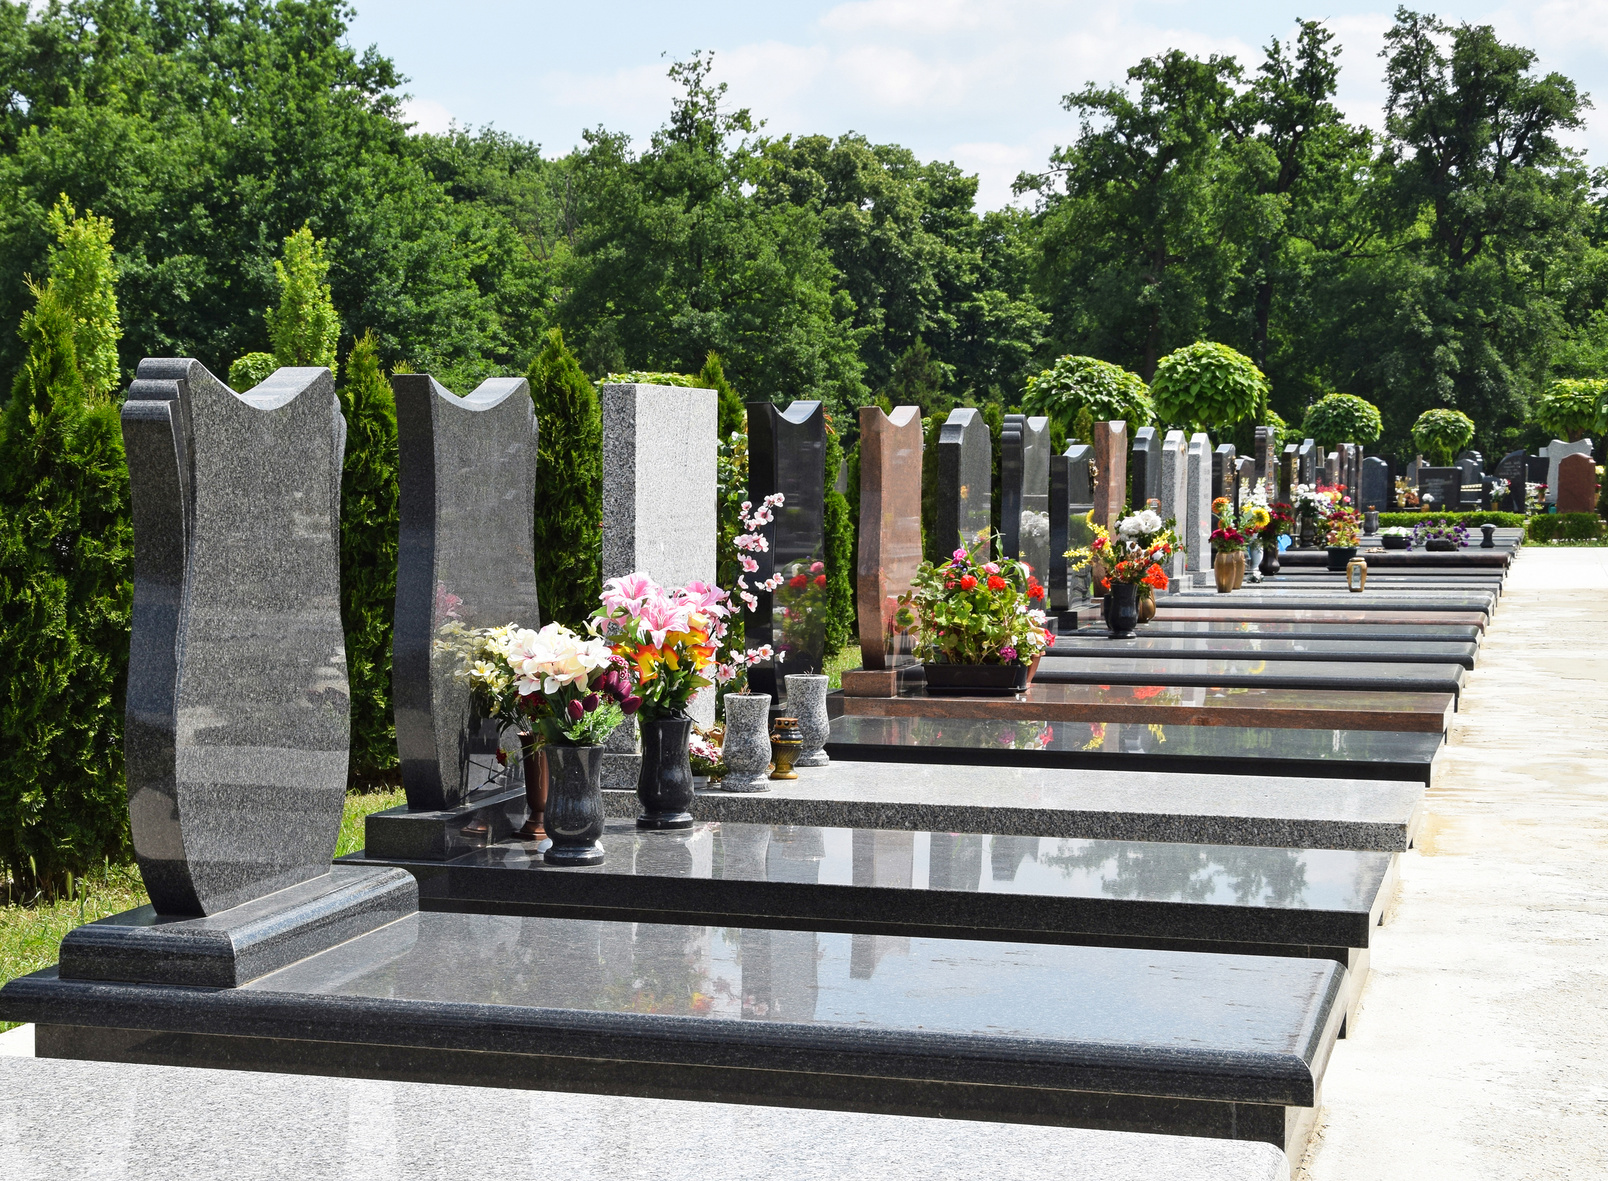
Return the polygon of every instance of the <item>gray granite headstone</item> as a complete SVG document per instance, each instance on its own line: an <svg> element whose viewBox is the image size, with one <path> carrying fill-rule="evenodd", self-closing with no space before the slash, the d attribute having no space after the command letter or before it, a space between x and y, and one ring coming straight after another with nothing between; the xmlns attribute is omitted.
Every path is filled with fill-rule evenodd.
<svg viewBox="0 0 1608 1181"><path fill-rule="evenodd" d="M1303 440L1297 447L1297 483L1310 486L1316 483L1319 471L1316 442L1309 438Z"/></svg>
<svg viewBox="0 0 1608 1181"><path fill-rule="evenodd" d="M1575 454L1583 454L1589 457L1593 455L1592 441L1588 438L1571 443L1555 439L1541 450L1548 462L1546 482L1547 486L1546 499L1547 504L1556 504L1559 479L1559 464L1566 455Z"/></svg>
<svg viewBox="0 0 1608 1181"><path fill-rule="evenodd" d="M1321 462L1322 479L1325 484L1331 487L1337 486L1343 482L1340 472L1339 453L1335 452L1324 456Z"/></svg>
<svg viewBox="0 0 1608 1181"><path fill-rule="evenodd" d="M1160 499L1160 449L1162 440L1154 427L1145 426L1136 429L1132 443L1130 461L1131 503L1136 510L1144 508L1150 499Z"/></svg>
<svg viewBox="0 0 1608 1181"><path fill-rule="evenodd" d="M1377 456L1369 456L1362 461L1362 472L1360 480L1360 497L1357 503L1362 510L1388 511L1393 490L1389 462Z"/></svg>
<svg viewBox="0 0 1608 1181"><path fill-rule="evenodd" d="M1171 430L1166 433L1161 450L1161 479L1160 514L1164 519L1173 519L1178 537L1184 538L1186 521L1188 516L1188 444L1182 430ZM1168 572L1169 578L1177 579L1186 576L1188 569L1188 558L1186 554L1174 553Z"/></svg>
<svg viewBox="0 0 1608 1181"><path fill-rule="evenodd" d="M1051 457L1051 608L1062 611L1087 597L1089 575L1087 570L1073 572L1064 554L1070 550L1086 547L1094 536L1083 520L1093 508L1093 448L1089 444L1071 443L1063 455ZM1059 602L1054 597L1058 593L1064 596Z"/></svg>
<svg viewBox="0 0 1608 1181"><path fill-rule="evenodd" d="M345 427L327 368L284 368L250 391L236 394L193 359L143 360L121 411L130 482L135 540L133 612L126 708L125 761L134 852L152 904L160 916L209 916L329 874L347 786L350 704L340 607L339 514Z"/></svg>
<svg viewBox="0 0 1608 1181"><path fill-rule="evenodd" d="M1082 443L1071 443L1064 453L1068 461L1069 496L1072 504L1092 504L1094 499L1093 446Z"/></svg>
<svg viewBox="0 0 1608 1181"><path fill-rule="evenodd" d="M1522 450L1517 450L1507 454L1498 464L1496 475L1508 482L1508 490L1500 505L1501 509L1512 512L1524 512L1526 474L1526 453Z"/></svg>
<svg viewBox="0 0 1608 1181"><path fill-rule="evenodd" d="M1475 449L1466 449L1457 456L1456 463L1460 465L1466 462L1472 462L1477 470L1484 472L1484 461L1482 453Z"/></svg>
<svg viewBox="0 0 1608 1181"><path fill-rule="evenodd" d="M1048 417L1005 415L1001 440L1001 529L1003 556L1018 558L1027 563L1039 578L1047 577L1049 571L1050 549L1049 492L1050 426Z"/></svg>
<svg viewBox="0 0 1608 1181"><path fill-rule="evenodd" d="M990 555L992 459L992 442L989 429L980 411L974 408L958 408L951 411L940 431L938 447L937 526L940 547L945 554L955 548L972 548L982 538L981 554Z"/></svg>
<svg viewBox="0 0 1608 1181"><path fill-rule="evenodd" d="M1232 503L1234 499L1237 476L1237 451L1233 443L1222 443L1215 448L1212 459L1212 496L1214 501L1219 498L1229 498Z"/></svg>
<svg viewBox="0 0 1608 1181"><path fill-rule="evenodd" d="M1274 426L1257 426L1255 430L1255 478L1261 482L1276 481L1276 470L1278 462L1277 432Z"/></svg>
<svg viewBox="0 0 1608 1181"><path fill-rule="evenodd" d="M1258 482L1256 471L1256 461L1247 455L1237 458L1236 465L1237 480L1236 487L1236 504L1243 504L1251 495Z"/></svg>
<svg viewBox="0 0 1608 1181"><path fill-rule="evenodd" d="M426 374L397 374L392 379L397 411L399 462L399 550L393 656L393 694L402 779L411 811L441 811L463 806L470 794L488 787L513 787L498 759L499 726L477 716L468 687L456 678L468 630L514 623L527 628L540 627L534 570L533 503L537 456L536 425L527 381L522 378L489 378L467 397L457 397Z"/></svg>
<svg viewBox="0 0 1608 1181"><path fill-rule="evenodd" d="M1484 491L1484 474L1482 465L1475 456L1479 453L1472 453L1460 458L1455 465L1461 472L1461 493L1460 502L1465 506L1481 505Z"/></svg>
<svg viewBox="0 0 1608 1181"><path fill-rule="evenodd" d="M1284 447L1278 473L1277 498L1278 502L1291 503L1294 485L1299 482L1299 444L1289 443Z"/></svg>
<svg viewBox="0 0 1608 1181"><path fill-rule="evenodd" d="M1206 433L1195 433L1189 441L1187 454L1187 471L1188 487L1183 525L1185 543L1188 548L1187 567L1191 575L1202 575L1211 570L1210 534L1212 530L1211 505L1211 443Z"/></svg>
<svg viewBox="0 0 1608 1181"><path fill-rule="evenodd" d="M752 688L780 703L788 674L819 673L822 667L827 605L825 572L824 503L825 414L821 403L795 401L784 411L768 402L748 402L749 498L756 506L767 496L780 492L786 498L765 530L769 548L757 556L760 568L750 581L761 581L780 573L784 580L775 592L757 592L758 609L744 612L745 642L751 647L770 643L776 653L775 659L752 667L749 678Z"/></svg>

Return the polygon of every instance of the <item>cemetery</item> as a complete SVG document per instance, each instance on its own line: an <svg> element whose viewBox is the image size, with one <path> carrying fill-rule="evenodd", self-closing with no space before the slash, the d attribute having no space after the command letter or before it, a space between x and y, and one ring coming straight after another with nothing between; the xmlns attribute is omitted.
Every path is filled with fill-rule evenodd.
<svg viewBox="0 0 1608 1181"><path fill-rule="evenodd" d="M682 95L646 150L600 127L563 160L492 128L414 132L390 60L350 50L342 7L317 47L313 15L279 4L216 17L277 65L265 115L233 74L193 139L228 165L236 204L265 184L234 140L325 122L283 160L343 176L336 139L400 137L337 203L398 221L387 184L411 203L402 243L253 211L229 232L284 245L233 269L202 253L220 209L158 177L140 201L189 211L195 256L170 256L120 204L118 224L34 189L48 97L15 87L6 160L30 259L10 400L0 405L0 738L0 1178L333 1177L955 1177L1257 1181L1600 1174L1608 1036L1602 1028L1603 800L1608 380L1590 377L1597 319L1475 375L1405 359L1399 325L1303 326L1268 242L1258 271L1200 270L1256 292L1243 353L1208 323L1110 321L1084 290L1183 317L1184 287L1126 296L1078 240L1122 178L1091 187L1089 153L1161 103L1152 58L1119 90L1067 95L1082 132L1012 192L1037 205L972 217L977 178L856 137L770 137L710 79L711 54L669 68ZM127 18L92 0L13 14L36 73L90 28L186 79L210 76L225 48L189 2ZM1224 58L1221 105L1286 102L1281 73L1334 64L1323 22L1305 21L1255 75ZM1476 29L1401 10L1389 36L1395 105L1409 41L1464 87ZM111 148L47 146L128 180ZM1279 149L1261 107L1230 130ZM1319 68L1310 118L1343 123ZM1391 167L1413 168L1392 106ZM1176 197L1171 165L1133 188ZM1246 197L1309 204L1301 186Z"/></svg>

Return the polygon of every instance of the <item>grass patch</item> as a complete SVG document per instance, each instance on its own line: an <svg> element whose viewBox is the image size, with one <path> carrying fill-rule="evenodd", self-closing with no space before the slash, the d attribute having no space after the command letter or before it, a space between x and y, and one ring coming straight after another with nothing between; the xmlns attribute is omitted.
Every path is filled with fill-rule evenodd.
<svg viewBox="0 0 1608 1181"><path fill-rule="evenodd" d="M0 986L11 979L43 969L57 961L62 938L74 927L146 904L149 900L135 865L107 866L85 878L75 880L75 898L48 903L0 905ZM361 849L364 845L364 819L369 813L403 804L406 796L401 789L347 794L336 851L338 857ZM0 1021L0 1033L19 1023Z"/></svg>
<svg viewBox="0 0 1608 1181"><path fill-rule="evenodd" d="M858 642L845 648L836 655L825 660L823 670L829 678L828 691L841 689L842 672L860 669L862 662L862 658Z"/></svg>

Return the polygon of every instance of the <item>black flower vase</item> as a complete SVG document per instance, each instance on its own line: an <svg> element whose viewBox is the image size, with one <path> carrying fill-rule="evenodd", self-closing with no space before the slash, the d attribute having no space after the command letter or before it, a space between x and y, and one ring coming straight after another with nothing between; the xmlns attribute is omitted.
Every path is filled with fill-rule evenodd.
<svg viewBox="0 0 1608 1181"><path fill-rule="evenodd" d="M1108 627L1113 638L1124 638L1132 636L1138 623L1138 588L1134 584L1113 581L1108 597L1112 603Z"/></svg>
<svg viewBox="0 0 1608 1181"><path fill-rule="evenodd" d="M692 720L687 717L665 717L639 721L642 753L637 792L642 811L637 820L638 828L656 830L689 828L694 820L688 809L695 795L689 753L689 742Z"/></svg>
<svg viewBox="0 0 1608 1181"><path fill-rule="evenodd" d="M1261 560L1259 568L1264 577L1269 577L1279 574L1280 568L1278 541L1278 537L1274 536L1271 540L1264 540Z"/></svg>
<svg viewBox="0 0 1608 1181"><path fill-rule="evenodd" d="M545 748L548 766L548 779L544 826L552 844L543 854L546 863L559 866L586 866L602 864L605 852L599 842L604 830L604 811L601 790L601 774L604 750L603 746L577 746L550 744Z"/></svg>

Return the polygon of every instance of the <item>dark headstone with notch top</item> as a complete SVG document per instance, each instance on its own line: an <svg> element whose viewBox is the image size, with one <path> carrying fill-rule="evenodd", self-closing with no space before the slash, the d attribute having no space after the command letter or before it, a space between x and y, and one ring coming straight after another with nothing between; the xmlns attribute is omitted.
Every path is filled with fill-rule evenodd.
<svg viewBox="0 0 1608 1181"><path fill-rule="evenodd" d="M1136 510L1143 509L1151 499L1159 500L1161 495L1161 439L1153 426L1143 426L1135 431L1131 452L1130 463L1131 503Z"/></svg>
<svg viewBox="0 0 1608 1181"><path fill-rule="evenodd" d="M992 444L989 428L980 411L973 408L958 408L951 411L940 431L937 460L937 531L939 549L946 554L956 548L973 548L983 538L981 552L986 557L992 550L988 539L991 522Z"/></svg>
<svg viewBox="0 0 1608 1181"><path fill-rule="evenodd" d="M1425 497L1433 498L1427 507L1434 512L1455 511L1460 508L1463 471L1460 467L1434 467L1425 465L1419 468L1417 474L1417 486L1422 501Z"/></svg>
<svg viewBox="0 0 1608 1181"><path fill-rule="evenodd" d="M1297 483L1309 486L1315 485L1320 474L1317 444L1309 438L1303 440L1299 445L1296 453L1297 461Z"/></svg>
<svg viewBox="0 0 1608 1181"><path fill-rule="evenodd" d="M1226 498L1233 504L1235 499L1235 486L1237 479L1237 455L1235 446L1231 443L1222 443L1215 448L1212 455L1212 499Z"/></svg>
<svg viewBox="0 0 1608 1181"><path fill-rule="evenodd" d="M1051 448L1048 418L1013 414L1005 416L1001 440L1001 536L1003 556L1023 560L1039 578L1047 577L1050 559L1049 518L1049 463Z"/></svg>

